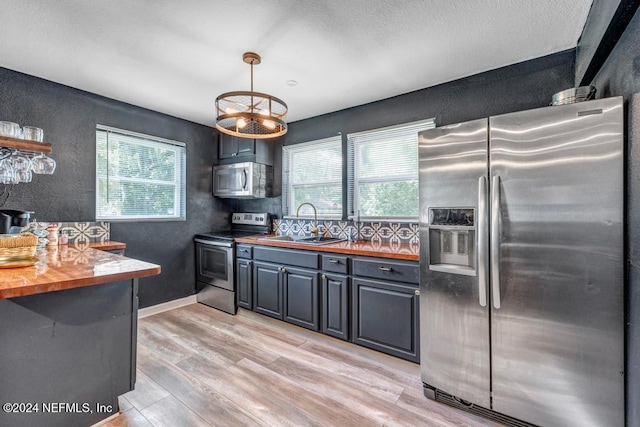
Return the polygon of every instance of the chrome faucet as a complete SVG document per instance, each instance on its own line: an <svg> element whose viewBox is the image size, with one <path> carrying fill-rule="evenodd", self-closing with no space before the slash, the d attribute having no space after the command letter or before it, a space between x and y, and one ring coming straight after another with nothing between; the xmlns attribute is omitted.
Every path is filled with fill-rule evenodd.
<svg viewBox="0 0 640 427"><path fill-rule="evenodd" d="M312 235L318 237L318 227L317 214L317 210L315 206L311 203L307 202L303 202L297 207L296 216L299 217L299 212L300 208L304 205L308 205L312 207L314 212L314 226L310 231Z"/></svg>

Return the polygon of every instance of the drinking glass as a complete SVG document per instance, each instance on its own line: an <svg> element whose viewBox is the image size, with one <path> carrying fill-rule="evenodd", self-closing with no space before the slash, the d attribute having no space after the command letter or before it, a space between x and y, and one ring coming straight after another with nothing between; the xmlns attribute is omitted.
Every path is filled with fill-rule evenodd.
<svg viewBox="0 0 640 427"><path fill-rule="evenodd" d="M20 126L17 123L5 121L0 121L0 136L5 136L15 138L20 138L22 134Z"/></svg>
<svg viewBox="0 0 640 427"><path fill-rule="evenodd" d="M28 140L36 141L39 142L43 142L43 129L37 127L29 126L23 126L22 130L23 136L22 134L23 139Z"/></svg>

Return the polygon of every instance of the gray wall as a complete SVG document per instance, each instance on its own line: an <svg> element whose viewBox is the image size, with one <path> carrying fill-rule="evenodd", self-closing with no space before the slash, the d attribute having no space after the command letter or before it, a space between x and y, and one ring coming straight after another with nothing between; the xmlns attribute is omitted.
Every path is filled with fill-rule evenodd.
<svg viewBox="0 0 640 427"><path fill-rule="evenodd" d="M346 134L435 117L437 126L549 105L553 94L573 86L574 74L575 50L571 50L486 72L436 86L360 106L291 123L287 134L280 140L274 142L274 173L277 180L276 185L281 188L281 145L289 145L327 137L341 132L346 150ZM250 211L267 211L282 216L280 196L272 199L234 202L234 209Z"/></svg>
<svg viewBox="0 0 640 427"><path fill-rule="evenodd" d="M162 275L140 280L140 306L144 307L190 295L195 292L194 259L192 239L194 234L227 224L229 208L221 201L212 197L210 180L211 166L217 159L217 140L215 131L211 128L116 101L6 69L0 67L0 119L43 128L46 142L51 142L53 149L52 156L57 162L57 169L52 176L35 176L32 183L16 185L8 201L2 208L34 211L37 219L43 221L95 221L95 133L96 123L184 142L187 144L187 220L180 222L155 222L111 223L111 239L127 243L128 256L162 265Z"/></svg>
<svg viewBox="0 0 640 427"><path fill-rule="evenodd" d="M112 238L127 243L127 255L159 264L163 267L163 275L140 280L140 299L142 308L194 293L194 258L191 240L194 234L225 226L231 210L272 212L281 217L280 197L263 200L243 201L215 199L210 196L210 166L217 161L215 131L210 128L5 69L0 68L0 119L42 127L45 131L45 140L53 145L53 157L58 161L58 168L53 176L36 176L33 183L17 185L4 208L34 210L39 220L62 221L95 220L95 124L100 124L187 142L187 222L112 223ZM553 93L571 87L574 76L575 51L567 51L365 105L292 123L288 135L274 143L276 187L281 188L281 148L283 144L293 144L320 138L342 132L344 140L348 133L434 117L439 125L543 106L548 104Z"/></svg>
<svg viewBox="0 0 640 427"><path fill-rule="evenodd" d="M614 49L592 83L597 88L599 97L624 96L628 110L626 157L626 219L627 289L627 358L626 374L627 388L627 426L640 426L640 93L640 56L640 9L635 15Z"/></svg>

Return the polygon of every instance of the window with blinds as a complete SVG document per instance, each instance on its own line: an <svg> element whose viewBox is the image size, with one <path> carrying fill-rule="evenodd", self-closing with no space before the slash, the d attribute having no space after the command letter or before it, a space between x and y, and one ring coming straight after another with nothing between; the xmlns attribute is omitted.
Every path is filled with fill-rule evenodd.
<svg viewBox="0 0 640 427"><path fill-rule="evenodd" d="M434 118L420 121L348 135L348 196L348 216L372 220L417 220L419 207L418 192L418 132L435 126Z"/></svg>
<svg viewBox="0 0 640 427"><path fill-rule="evenodd" d="M100 220L186 220L186 147L183 143L102 126L98 126L96 132L96 218Z"/></svg>
<svg viewBox="0 0 640 427"><path fill-rule="evenodd" d="M334 137L283 147L283 192L282 199L284 215L294 216L299 205L304 202L312 203L317 209L318 215L327 218L342 218L343 207L342 173L343 169L342 139L339 135ZM300 211L300 216L312 216L312 208L305 207Z"/></svg>

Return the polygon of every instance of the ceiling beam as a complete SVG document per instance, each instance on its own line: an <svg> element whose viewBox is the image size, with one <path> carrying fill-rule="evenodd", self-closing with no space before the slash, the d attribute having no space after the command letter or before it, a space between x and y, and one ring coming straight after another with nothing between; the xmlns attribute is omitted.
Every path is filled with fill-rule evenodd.
<svg viewBox="0 0 640 427"><path fill-rule="evenodd" d="M576 56L576 86L589 85L593 80L621 37L640 5L640 0L594 0L581 36L578 42Z"/></svg>

